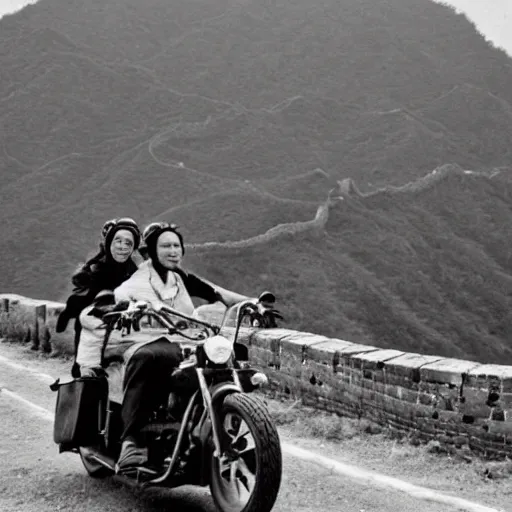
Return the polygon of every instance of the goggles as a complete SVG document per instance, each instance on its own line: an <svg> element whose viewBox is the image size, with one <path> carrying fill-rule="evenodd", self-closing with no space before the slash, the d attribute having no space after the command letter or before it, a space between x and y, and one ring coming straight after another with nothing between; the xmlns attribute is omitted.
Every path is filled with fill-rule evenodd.
<svg viewBox="0 0 512 512"><path fill-rule="evenodd" d="M126 218L112 219L108 220L102 227L102 235L104 239L114 227L125 227L133 230L137 233L141 233L138 225L134 219L128 217L124 217Z"/></svg>
<svg viewBox="0 0 512 512"><path fill-rule="evenodd" d="M144 230L142 235L144 242L156 232L166 229L169 229L176 232L179 227L176 223L160 222L153 222L148 225Z"/></svg>

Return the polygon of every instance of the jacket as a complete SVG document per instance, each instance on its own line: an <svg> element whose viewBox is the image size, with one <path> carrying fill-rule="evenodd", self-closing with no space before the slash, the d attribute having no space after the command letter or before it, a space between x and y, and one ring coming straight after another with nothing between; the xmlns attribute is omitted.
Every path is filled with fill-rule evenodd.
<svg viewBox="0 0 512 512"><path fill-rule="evenodd" d="M60 314L57 323L57 332L63 332L66 328L70 318L78 318L83 309L92 304L95 297L100 291L106 289L113 290L137 271L137 265L130 259L126 262L121 264L109 259L106 254L100 252L99 254L80 267L78 271L72 276L72 281L74 288L72 293L67 300L65 308Z"/></svg>
<svg viewBox="0 0 512 512"><path fill-rule="evenodd" d="M150 261L145 261L133 275L114 290L116 302L124 300L139 300L149 302L153 308L158 309L162 303L175 308L186 314L192 314L195 309L190 297L196 297L204 299L209 303L213 303L222 299L221 294L216 290L215 286L182 269L178 269L174 271L168 271L167 281L165 284ZM181 298L179 306L175 302ZM186 291L186 296L180 293Z"/></svg>
<svg viewBox="0 0 512 512"><path fill-rule="evenodd" d="M199 297L210 303L224 300L213 284L209 283L194 275L183 270L171 271L165 284L148 260L127 280L114 290L116 302L124 300L136 300L147 301L153 308L158 310L162 302L192 317L195 309L191 297ZM101 363L101 354L105 332L105 328L101 319L91 315L93 305L81 311L80 318L82 326L81 338L77 353L77 362L80 366L91 367L99 367ZM127 336L122 336L120 331L114 330L110 335L104 357L121 356L126 364L133 354L141 347L164 336L170 341L184 341L179 335L168 336L163 329L143 328L138 332L134 332ZM245 298L233 293L233 299Z"/></svg>

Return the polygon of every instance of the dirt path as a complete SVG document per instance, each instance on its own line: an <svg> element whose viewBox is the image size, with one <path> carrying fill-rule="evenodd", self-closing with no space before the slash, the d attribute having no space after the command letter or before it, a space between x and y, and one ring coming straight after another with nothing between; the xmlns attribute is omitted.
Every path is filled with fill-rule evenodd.
<svg viewBox="0 0 512 512"><path fill-rule="evenodd" d="M69 373L70 362L57 359L48 359L15 345L0 343L0 414L3 434L0 438L0 455L2 462L0 477L0 508L3 512L75 510L111 512L180 510L187 511L213 511L214 507L207 489L184 488L168 492L139 493L119 486L110 480L96 481L87 477L76 454L59 454L52 440L52 415L55 397L48 387L51 379ZM480 484L470 477L471 472L443 459L419 460L412 451L409 457L398 451L389 453L390 443L373 436L336 443L300 437L300 426L288 426L280 429L283 444L305 448L345 463L353 464L355 468L372 469L378 474L396 476L413 483L417 483L486 505L489 510L505 510L507 485L481 480ZM385 486L340 474L311 462L292 456L285 448L283 484L274 510L286 512L332 511L369 512L449 512L457 510L486 510L457 507L412 496Z"/></svg>

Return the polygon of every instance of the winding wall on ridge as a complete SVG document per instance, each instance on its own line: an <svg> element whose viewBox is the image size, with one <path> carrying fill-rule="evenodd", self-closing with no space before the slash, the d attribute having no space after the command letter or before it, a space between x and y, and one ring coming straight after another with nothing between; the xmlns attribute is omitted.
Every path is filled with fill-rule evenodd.
<svg viewBox="0 0 512 512"><path fill-rule="evenodd" d="M268 375L274 392L302 399L305 404L342 415L368 419L397 431L414 435L423 440L437 440L444 445L475 450L488 458L512 457L512 366L480 364L475 362L411 353L359 344L309 333L277 328L264 330L244 328L240 340L249 346L251 361ZM33 299L11 294L1 294L0 337L15 339L30 345L32 349L55 354L71 354L73 350L73 335L69 326L67 333L55 334L56 317L65 305L59 303Z"/></svg>
<svg viewBox="0 0 512 512"><path fill-rule="evenodd" d="M330 191L327 200L318 207L315 217L309 221L285 223L274 226L264 233L250 238L236 241L216 242L215 241L191 244L187 244L188 248L199 251L215 248L227 248L235 249L251 247L255 245L266 243L285 235L292 235L303 232L322 232L329 218L329 209L338 201L351 198L364 198L382 194L415 193L437 186L452 175L466 176L470 174L479 176L483 179L491 179L500 172L489 173L466 171L456 164L444 164L423 177L399 187L391 186L368 193L361 193L353 179L349 178L338 181L338 187Z"/></svg>
<svg viewBox="0 0 512 512"><path fill-rule="evenodd" d="M512 457L512 366L495 365L381 348L289 329L244 329L240 337L249 347L251 361L268 374L273 392L302 399L305 404L342 415L368 419L397 431L414 435L423 440L436 440L447 446L474 450L489 458ZM33 349L56 355L73 353L73 336L71 325L64 334L55 333L56 318L65 304L0 293L0 336L27 344ZM196 250L215 248L240 248L268 242L280 236L307 231L322 232L328 219L330 207L338 201L352 197L364 198L375 194L414 193L436 186L450 175L466 176L474 173L485 179L491 179L500 172L480 173L466 171L455 165L444 165L423 178L402 187L390 187L363 195L351 179L338 182L339 187L331 191L326 202L319 206L315 218L309 221L277 225L263 234L244 240L223 243L213 242L189 245Z"/></svg>
<svg viewBox="0 0 512 512"><path fill-rule="evenodd" d="M313 232L322 230L327 222L329 214L329 207L332 201L328 200L318 208L315 216L312 220L300 222L288 223L280 224L271 228L264 233L244 240L221 242L209 242L194 244L187 244L187 248L195 250L207 250L213 248L230 248L234 249L250 247L259 244L264 244L284 235L291 235L306 231Z"/></svg>

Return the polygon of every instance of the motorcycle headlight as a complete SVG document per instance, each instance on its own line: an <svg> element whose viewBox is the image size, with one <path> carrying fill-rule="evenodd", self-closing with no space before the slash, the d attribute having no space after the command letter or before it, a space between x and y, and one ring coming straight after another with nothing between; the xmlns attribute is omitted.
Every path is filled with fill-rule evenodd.
<svg viewBox="0 0 512 512"><path fill-rule="evenodd" d="M204 351L207 357L212 363L217 364L222 364L226 363L229 359L232 353L233 349L233 345L229 340L222 336L217 335L207 339L203 346Z"/></svg>

